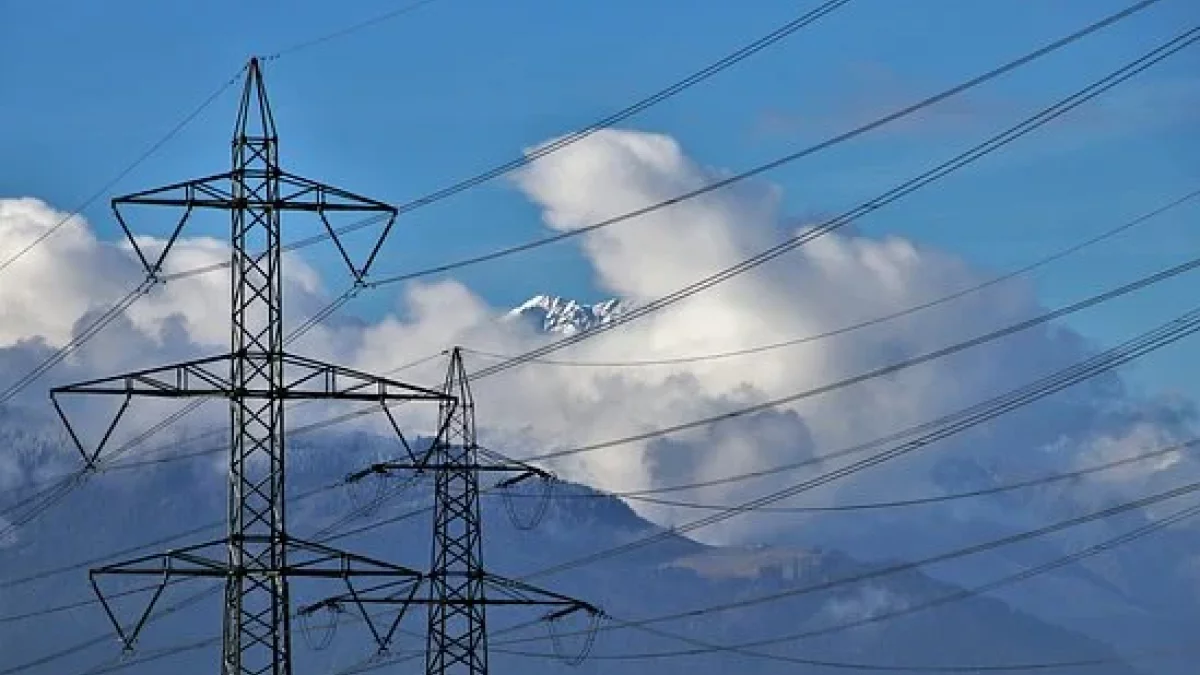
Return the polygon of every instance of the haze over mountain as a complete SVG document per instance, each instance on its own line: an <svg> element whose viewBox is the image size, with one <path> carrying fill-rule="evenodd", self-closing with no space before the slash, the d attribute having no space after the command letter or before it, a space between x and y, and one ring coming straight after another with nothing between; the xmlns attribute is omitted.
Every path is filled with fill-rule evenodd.
<svg viewBox="0 0 1200 675"><path fill-rule="evenodd" d="M216 456L152 467L124 481L94 480L40 520L36 537L17 536L0 556L0 578L4 579L0 618L33 613L34 617L0 622L0 652L5 666L35 662L44 655L104 636L87 649L22 670L31 673L78 673L118 657L118 644L99 604L36 616L40 611L91 598L85 569L53 570L191 530L191 535L157 542L145 552L218 537L224 505L223 476ZM1129 675L1139 671L1121 665L1115 654L1101 643L985 598L973 598L938 609L873 623L869 619L958 592L958 588L915 570L818 592L650 626L716 644L735 644L867 621L864 625L764 649L769 653L811 660L910 666L1098 661L1102 664L1054 671L1074 674ZM619 619L636 619L754 598L861 574L879 566L824 547L768 546L710 547L676 535L632 553L536 580L539 585L585 598ZM517 577L663 530L639 517L618 499L565 482L552 490L548 509L532 531L515 528L536 511L536 490L512 494L513 521L499 494L485 498L485 560L492 571ZM410 514L418 514L335 542L354 551L423 568L429 559L429 484L424 481L398 491L399 480L351 490L342 486L293 503L291 522L295 536L312 539L344 531ZM211 673L219 653L218 645L203 642L219 629L219 594L209 594L193 605L149 624L125 672ZM605 656L695 647L611 624L602 629L593 656L578 672L719 672L736 667L740 673L795 673L798 665L719 652L660 660L609 662ZM335 483L346 472L395 451L392 440L365 434L332 431L294 441L292 452L293 492L298 494ZM352 614L337 615L338 628L329 647L318 651L329 616L320 612L311 626L297 620L295 641L302 672L340 672L373 655L364 627ZM547 659L515 656L512 650L554 656L545 625L509 632L505 629L539 617L539 610L495 610L489 615L496 667L531 672L561 672L567 667ZM414 609L390 658L401 659L421 654L424 613ZM158 607L169 608L213 586L208 581L171 585ZM302 582L292 586L297 607L343 589ZM584 646L582 639L568 634L587 625L567 619L558 629L563 657ZM132 622L149 592L113 601L119 616ZM373 512L348 522L342 517L375 497L377 488L387 497ZM138 659L162 654L161 650L200 643L200 647L138 665ZM139 578L124 585L105 582L110 594L156 581ZM53 429L41 429L46 447L61 440ZM38 436L25 425L25 448Z"/></svg>

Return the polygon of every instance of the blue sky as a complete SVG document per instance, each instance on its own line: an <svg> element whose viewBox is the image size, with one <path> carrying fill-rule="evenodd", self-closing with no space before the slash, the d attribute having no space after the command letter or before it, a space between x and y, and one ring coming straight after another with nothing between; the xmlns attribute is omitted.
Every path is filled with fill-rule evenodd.
<svg viewBox="0 0 1200 675"><path fill-rule="evenodd" d="M418 10L270 62L267 74L282 138L282 158L292 170L389 201L404 202L512 157L524 147L589 123L758 37L817 3L653 0L593 2L440 0ZM0 0L0 196L35 196L68 210L101 186L229 77L250 54L268 54L404 5L395 1L323 2L157 2L149 0ZM1128 4L1125 0L857 1L719 76L625 123L626 127L671 134L701 163L736 170L777 157L986 70ZM960 255L984 268L1005 270L1137 215L1200 186L1200 49L1192 48L1091 105L961 173L860 223L869 234L898 234ZM779 170L766 177L784 190L786 209L795 216L835 212L869 198L1200 22L1200 2L1164 0L1159 6L915 121ZM377 272L401 272L543 235L538 212L503 180L406 217L390 241ZM1181 260L1197 248L1197 203L1037 276L1038 289L1049 304L1065 301ZM571 243L456 274L494 304L512 304L541 291L597 299L590 270ZM225 169L234 102L231 89L180 135L114 189L119 193ZM1080 317L1076 325L1099 342L1111 341L1191 306L1190 279ZM1191 382L1197 371L1164 357L1141 371L1151 384L1200 393ZM104 198L83 212L103 236L117 236ZM391 293L360 299L356 311L376 313L390 302ZM327 249L317 261L335 262Z"/></svg>

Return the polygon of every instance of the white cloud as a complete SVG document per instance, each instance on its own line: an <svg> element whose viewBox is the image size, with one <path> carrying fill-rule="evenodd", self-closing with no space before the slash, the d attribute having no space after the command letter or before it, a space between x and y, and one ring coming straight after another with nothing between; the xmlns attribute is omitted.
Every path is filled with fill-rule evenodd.
<svg viewBox="0 0 1200 675"><path fill-rule="evenodd" d="M479 423L491 448L530 455L660 428L823 384L1025 318L1040 310L1030 287L1011 283L928 312L814 343L744 357L662 367L606 369L524 366L476 384ZM1089 353L1083 339L1067 329L1049 327L1029 331L998 344L835 393L722 424L563 460L553 467L565 476L618 492L671 485L763 469L862 442L929 419L1052 371ZM693 298L554 355L581 361L661 358L738 349L826 331L903 309L978 282L980 274L955 257L901 239L834 233ZM1171 420L1154 412L1162 406L1128 397L1115 376L1106 376L1020 414L1019 422L992 425L969 436L804 497L804 503L916 496L953 488L944 483L946 457L956 455L980 466L1023 467L1025 475L1099 462L1128 446L1177 437L1190 412ZM776 187L751 184L713 194L580 237L601 289L637 303L652 300L774 244L787 231ZM723 175L692 162L672 139L651 134L605 130L521 170L514 184L543 209L548 226L562 232L672 196ZM498 321L502 314L457 281L410 284L399 293L395 313L365 327L343 324L315 329L296 346L299 351L379 372L458 344L505 353L518 353L544 340L523 323ZM66 228L16 268L24 285L64 265L66 273L47 288L50 305L7 283L0 291L0 308L6 312L0 345L41 337L52 346L67 340L77 319L101 296L118 294L137 277L128 252L96 240L81 223ZM216 351L226 340L227 275L219 273L162 288L128 314L128 322L87 350L75 369L112 373L114 362L151 363L151 353L172 351L165 334L187 335L190 350ZM0 241L8 251L59 216L33 199L0 201ZM754 540L810 522L795 516L741 517L700 535L719 540ZM686 499L732 504L796 482L804 471L685 493ZM293 256L288 261L291 316L316 308L321 285L316 273ZM170 272L224 259L225 245L208 239L181 240ZM1180 466L1137 466L1137 475L1112 475L1109 490L1180 470ZM691 520L697 512L637 503L633 506L663 523ZM439 365L426 365L400 375L430 385L440 381ZM433 410L412 406L401 410L406 421L429 429ZM1068 452L1049 452L1066 439Z"/></svg>

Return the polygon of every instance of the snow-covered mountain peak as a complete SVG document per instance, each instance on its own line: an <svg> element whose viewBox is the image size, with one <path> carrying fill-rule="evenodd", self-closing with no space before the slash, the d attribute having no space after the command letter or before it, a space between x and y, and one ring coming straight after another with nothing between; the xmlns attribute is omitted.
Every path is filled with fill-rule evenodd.
<svg viewBox="0 0 1200 675"><path fill-rule="evenodd" d="M595 304L583 304L571 299L550 295L536 295L507 314L508 319L529 321L538 330L552 333L571 335L593 329L613 321L628 309L628 303L618 299L611 299Z"/></svg>

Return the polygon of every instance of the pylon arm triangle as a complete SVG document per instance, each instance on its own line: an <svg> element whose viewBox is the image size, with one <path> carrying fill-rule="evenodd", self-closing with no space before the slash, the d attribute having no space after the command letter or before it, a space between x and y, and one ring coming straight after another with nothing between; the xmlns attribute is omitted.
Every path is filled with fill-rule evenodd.
<svg viewBox="0 0 1200 675"><path fill-rule="evenodd" d="M240 355L223 355L187 361L53 388L51 395L76 394L106 394L170 398L183 397L249 398L316 399L348 400L373 402L411 400L444 401L450 398L442 392L367 373L338 365L286 353L272 354L259 352ZM229 380L230 364L235 361L242 367L255 369L281 366L284 373L283 386L275 390L234 387Z"/></svg>
<svg viewBox="0 0 1200 675"><path fill-rule="evenodd" d="M89 574L92 587L126 650L132 650L146 623L150 620L154 608L168 586L186 579L197 578L212 578L223 579L247 572L228 559L229 539L221 539L145 556L91 570ZM264 577L281 576L339 580L346 584L349 598L364 594L354 586L354 579L374 579L372 589L389 588L395 593L415 594L424 575L412 569L316 543L288 538L286 543L287 563L278 569L255 569L254 573ZM101 584L103 577L156 576L161 578L149 601L130 625L119 619L111 601L137 592L126 591L110 595L103 591ZM268 537L248 537L245 543L266 544ZM378 631L367 619L372 632Z"/></svg>
<svg viewBox="0 0 1200 675"><path fill-rule="evenodd" d="M421 582L400 581L380 584L362 589L357 589L347 582L347 593L327 597L320 601L300 608L297 612L297 616L304 617L312 616L321 610L340 613L352 606L367 627L376 643L377 651L382 654L387 652L409 607L416 603L416 595L421 586ZM373 616L366 608L373 605L390 605L399 607L397 613L385 626L378 621L378 616Z"/></svg>
<svg viewBox="0 0 1200 675"><path fill-rule="evenodd" d="M52 403L78 450L89 465L94 463L114 434L133 397L168 399L183 398L220 398L298 400L324 400L377 402L385 406L403 401L446 401L452 398L437 390L421 387L310 358L284 353L272 354L259 352L240 355L224 355L202 358L53 388L50 392ZM94 447L86 448L62 404L65 397L77 395L108 395L123 396L124 400L100 440ZM233 386L229 376L235 363L241 369L266 372L281 367L284 376L281 388L241 388Z"/></svg>
<svg viewBox="0 0 1200 675"><path fill-rule="evenodd" d="M111 202L115 217L149 275L157 276L166 257L176 242L193 210L198 209L233 210L248 208L315 213L319 216L328 238L332 240L355 279L361 283L394 224L398 209L392 205L317 181L292 174L273 166L265 169L243 169L240 175L228 172L172 184L115 198ZM144 253L127 221L126 208L135 206L164 206L180 208L185 210L158 255L152 262ZM352 261L337 231L326 217L331 213L375 214L387 221L365 260L358 264ZM235 181L268 178L277 181L280 190L272 194L253 192L235 193ZM365 227L369 222L349 226L353 228Z"/></svg>

